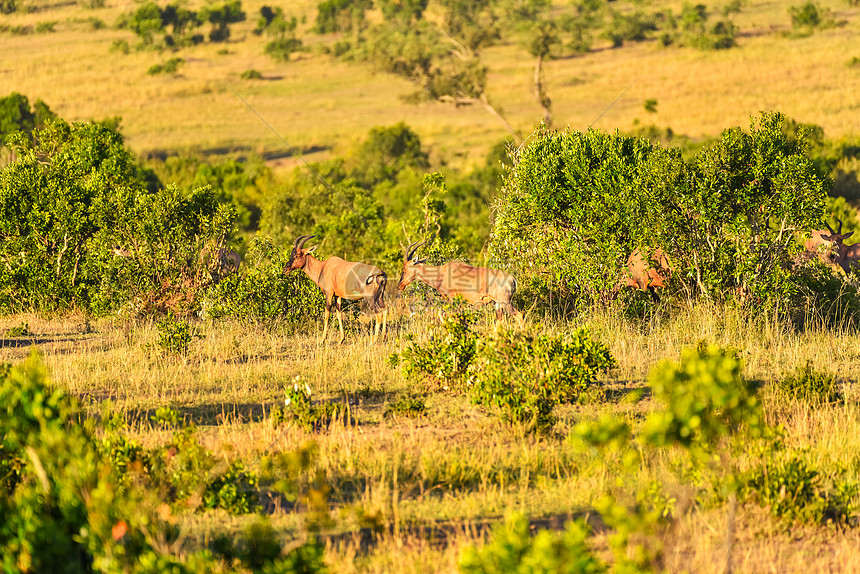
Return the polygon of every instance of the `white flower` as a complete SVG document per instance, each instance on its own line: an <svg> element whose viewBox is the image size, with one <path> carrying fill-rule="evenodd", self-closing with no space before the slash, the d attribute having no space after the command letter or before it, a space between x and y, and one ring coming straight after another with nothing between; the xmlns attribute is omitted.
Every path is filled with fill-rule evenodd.
<svg viewBox="0 0 860 574"><path fill-rule="evenodd" d="M309 395L311 394L311 389L307 383L305 384L306 394Z"/></svg>
<svg viewBox="0 0 860 574"><path fill-rule="evenodd" d="M285 400L285 406L289 406L291 402L291 400L288 396Z"/></svg>

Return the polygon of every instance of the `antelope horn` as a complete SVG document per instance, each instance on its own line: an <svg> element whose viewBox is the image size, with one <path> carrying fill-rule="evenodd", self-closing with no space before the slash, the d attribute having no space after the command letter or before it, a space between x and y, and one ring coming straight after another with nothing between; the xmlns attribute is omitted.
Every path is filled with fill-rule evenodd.
<svg viewBox="0 0 860 574"><path fill-rule="evenodd" d="M839 218L837 218L834 216L837 221L839 224L839 228L837 232L837 234L841 234L843 223Z"/></svg>
<svg viewBox="0 0 860 574"><path fill-rule="evenodd" d="M411 244L406 250L405 255L405 260L407 261L411 259L417 249L427 241L425 240Z"/></svg>
<svg viewBox="0 0 860 574"><path fill-rule="evenodd" d="M305 243L316 235L304 235L298 237L295 241L293 246L293 250L301 249Z"/></svg>
<svg viewBox="0 0 860 574"><path fill-rule="evenodd" d="M828 220L824 220L824 224L827 228L829 231L831 235L836 235L836 231L835 233L827 221ZM841 230L841 225L840 227L840 232Z"/></svg>

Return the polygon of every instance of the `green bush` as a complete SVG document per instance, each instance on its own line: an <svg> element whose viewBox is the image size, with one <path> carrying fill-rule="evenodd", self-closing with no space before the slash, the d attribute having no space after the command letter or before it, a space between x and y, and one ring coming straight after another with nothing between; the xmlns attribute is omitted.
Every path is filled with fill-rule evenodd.
<svg viewBox="0 0 860 574"><path fill-rule="evenodd" d="M552 410L558 403L585 400L598 373L615 367L616 363L604 345L592 339L587 330L582 328L569 335L537 335L498 327L492 334L478 341L476 355L469 369L469 392L472 402L500 408L505 419L523 424L530 429L545 430L553 424Z"/></svg>
<svg viewBox="0 0 860 574"><path fill-rule="evenodd" d="M270 412L270 419L276 425L285 422L291 422L308 431L319 430L329 425L336 419L350 422L348 407L342 403L321 403L313 404L310 387L297 376L292 387L287 386L285 390L286 399L284 408L275 405Z"/></svg>
<svg viewBox="0 0 860 574"><path fill-rule="evenodd" d="M742 364L735 351L701 344L700 348L683 350L680 362L664 361L653 368L648 380L655 397L666 405L666 410L653 413L648 419L642 433L646 440L657 446L679 444L694 453L712 452L721 438L743 427L748 438L762 436L766 431L761 405L754 388L742 375Z"/></svg>
<svg viewBox="0 0 860 574"><path fill-rule="evenodd" d="M432 327L432 335L425 345L419 345L411 334L407 336L407 346L398 354L391 355L390 360L393 366L400 364L406 377L410 379L427 380L443 385L457 384L462 381L476 353L478 335L471 329L476 320L476 313L459 298L445 307L446 314L441 325Z"/></svg>
<svg viewBox="0 0 860 574"><path fill-rule="evenodd" d="M262 74L256 69L248 69L241 73L240 78L244 80L254 80L263 78Z"/></svg>
<svg viewBox="0 0 860 574"><path fill-rule="evenodd" d="M784 377L778 383L779 389L787 396L793 399L801 400L816 405L838 401L842 395L840 386L835 375L824 370L817 370L812 365L810 360L804 366L798 367L794 373Z"/></svg>
<svg viewBox="0 0 860 574"><path fill-rule="evenodd" d="M607 567L592 551L586 541L589 533L589 527L581 521L570 521L563 532L541 529L533 536L527 518L520 513L509 517L505 523L494 527L491 540L481 548L466 546L461 553L459 561L459 571L464 574L500 574L515 573L519 574L556 573L578 574L606 572Z"/></svg>
<svg viewBox="0 0 860 574"><path fill-rule="evenodd" d="M32 335L32 334L27 323L22 323L19 325L8 329L4 332L4 336L12 338L19 337L27 337Z"/></svg>
<svg viewBox="0 0 860 574"><path fill-rule="evenodd" d="M306 324L319 317L324 309L324 296L316 285L303 273L284 274L284 269L289 258L290 251L275 246L269 238L258 236L252 240L239 273L234 273L207 289L201 301L201 314L207 318L219 318L228 317L248 321L267 321L280 320L292 325Z"/></svg>
<svg viewBox="0 0 860 574"><path fill-rule="evenodd" d="M794 452L779 449L764 451L757 464L739 476L739 495L742 500L750 500L770 510L771 514L790 523L801 522L821 524L827 522L837 525L845 525L856 521L857 506L856 502L860 487L855 478L849 478L843 470L825 474L810 462L806 452Z"/></svg>
<svg viewBox="0 0 860 574"><path fill-rule="evenodd" d="M177 319L171 314L169 314L157 323L158 339L158 346L169 353L175 353L181 355L187 355L190 344L194 338L201 338L201 335L193 333L190 326L187 322Z"/></svg>
<svg viewBox="0 0 860 574"><path fill-rule="evenodd" d="M729 301L740 296L756 300L760 305L790 299L795 288L787 262L799 249L793 234L819 227L828 183L806 156L808 129L802 128L790 137L783 129L786 118L777 113L766 113L745 132L739 128L724 130L719 141L701 151L688 162L677 149L664 149L645 140L595 131L555 133L541 127L514 155L514 164L498 198L489 255L514 271L524 297L537 297L557 309L577 310L612 300L617 292L626 258L636 249L663 249L674 269L666 293Z"/></svg>
<svg viewBox="0 0 860 574"><path fill-rule="evenodd" d="M168 74L175 74L179 68L186 61L182 58L174 57L161 64L156 64L150 67L147 72L149 75Z"/></svg>
<svg viewBox="0 0 860 574"><path fill-rule="evenodd" d="M396 401L386 406L383 416L386 419L397 417L402 417L417 418L425 415L427 411L427 407L423 398L408 395L399 397Z"/></svg>
<svg viewBox="0 0 860 574"><path fill-rule="evenodd" d="M100 123L69 123L49 120L44 128L35 128L33 140L20 133L12 138L17 159L0 171L0 258L9 263L0 268L0 312L8 313L29 310L50 311L75 307L101 314L123 309L130 314L196 310L202 289L219 278L211 266L213 253L227 244L236 214L234 206L219 204L211 191L202 188L186 194L171 186L153 193L148 190L148 176L127 149L120 134Z"/></svg>

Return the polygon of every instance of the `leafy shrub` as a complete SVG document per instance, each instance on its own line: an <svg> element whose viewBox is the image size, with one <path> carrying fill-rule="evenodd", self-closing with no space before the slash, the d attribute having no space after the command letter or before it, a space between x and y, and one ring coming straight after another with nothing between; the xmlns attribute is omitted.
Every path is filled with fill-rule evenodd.
<svg viewBox="0 0 860 574"><path fill-rule="evenodd" d="M150 418L151 422L154 424L162 427L171 428L179 426L180 422L180 416L178 412L170 407L163 406L157 408L154 414Z"/></svg>
<svg viewBox="0 0 860 574"><path fill-rule="evenodd" d="M219 277L210 267L210 254L225 246L232 231L236 208L218 203L211 190L199 189L184 194L173 186L152 193L147 190L147 177L117 132L100 123L72 124L49 120L43 128L36 128L32 141L22 133L12 137L17 159L0 171L0 233L5 239L0 245L0 256L10 264L0 268L0 311L7 313L32 309L48 311L76 307L101 314L124 308L128 314L195 310L201 291Z"/></svg>
<svg viewBox="0 0 860 574"><path fill-rule="evenodd" d="M149 75L168 74L175 74L180 66L186 61L182 58L174 57L162 64L156 64L150 67L147 72Z"/></svg>
<svg viewBox="0 0 860 574"><path fill-rule="evenodd" d="M301 40L294 38L284 38L280 39L274 40L266 44L264 51L266 55L271 57L278 62L288 62L291 54L300 50L302 46Z"/></svg>
<svg viewBox="0 0 860 574"><path fill-rule="evenodd" d="M43 21L36 24L35 31L37 33L51 33L55 31L54 29L58 21Z"/></svg>
<svg viewBox="0 0 860 574"><path fill-rule="evenodd" d="M203 336L192 332L190 325L185 321L176 319L171 313L159 321L156 326L158 333L158 346L167 352L174 353L181 355L187 355L190 344L194 338L201 338Z"/></svg>
<svg viewBox="0 0 860 574"><path fill-rule="evenodd" d="M433 334L423 347L415 342L412 335L407 336L408 344L401 352L390 357L391 366L400 364L406 377L430 380L443 385L458 383L464 376L476 353L478 336L472 329L477 314L459 298L446 306L447 313L441 325L433 328Z"/></svg>
<svg viewBox="0 0 860 574"><path fill-rule="evenodd" d="M787 261L798 248L792 235L820 225L827 182L804 153L808 130L802 127L794 138L783 132L784 116L767 112L745 132L739 128L724 130L721 139L686 162L677 149L664 149L645 140L595 131L554 133L541 127L514 155L514 164L498 198L490 251L491 258L505 262L517 276L523 295L537 297L562 309L577 310L612 300L618 290L625 261L635 248L663 249L674 269L666 291L727 301L743 294L764 302L786 301L794 293Z"/></svg>
<svg viewBox="0 0 860 574"><path fill-rule="evenodd" d="M259 506L259 495L255 487L258 480L256 473L252 472L242 463L238 461L233 461L225 472L207 484L203 497L204 505L208 508L222 508L233 514L239 515L254 512Z"/></svg>
<svg viewBox="0 0 860 574"><path fill-rule="evenodd" d="M80 416L76 402L62 391L48 385L45 370L38 356L34 355L23 364L10 370L0 382L0 398L4 414L0 419L0 511L5 519L0 524L0 561L7 572L91 572L93 562L106 571L144 572L146 563L154 559L155 552L150 542L156 540L173 541L176 533L151 510L159 501L142 491L130 493L127 488L117 488L115 477L105 475L106 465L97 442L79 422ZM183 567L179 560L159 551L161 570ZM125 457L130 460L136 447L129 445ZM204 555L196 554L195 560L205 560Z"/></svg>
<svg viewBox="0 0 860 574"><path fill-rule="evenodd" d="M424 416L427 410L425 402L422 398L414 396L401 396L394 402L388 405L383 413L383 417L387 419L399 416L414 418Z"/></svg>
<svg viewBox="0 0 860 574"><path fill-rule="evenodd" d="M844 471L828 476L815 467L808 459L807 453L786 451L778 449L763 451L758 464L742 474L739 479L741 500L751 500L770 510L771 514L790 523L798 522L817 523L830 522L837 525L844 525L856 519L856 498L860 491L860 486L855 480L846 478Z"/></svg>
<svg viewBox="0 0 860 574"><path fill-rule="evenodd" d="M258 236L251 241L241 271L230 275L208 289L202 298L201 313L206 318L230 317L248 321L271 321L276 319L295 325L320 317L324 306L324 296L318 287L303 273L283 273L291 251L276 247L269 238Z"/></svg>
<svg viewBox="0 0 860 574"><path fill-rule="evenodd" d="M722 437L743 426L748 437L762 436L766 429L760 403L752 385L742 377L742 364L735 351L701 344L699 348L683 350L680 362L665 361L654 367L649 375L649 382L654 396L666 405L666 410L652 414L647 420L643 433L647 441L655 445L679 444L694 453L711 451Z"/></svg>
<svg viewBox="0 0 860 574"><path fill-rule="evenodd" d="M130 53L130 46L127 40L123 39L115 39L112 43L110 48L110 52L118 52L126 55Z"/></svg>
<svg viewBox="0 0 860 574"><path fill-rule="evenodd" d="M248 69L241 73L240 78L244 80L261 79L263 78L262 74L258 70L254 69Z"/></svg>
<svg viewBox="0 0 860 574"><path fill-rule="evenodd" d="M314 404L311 398L311 391L310 386L304 383L298 375L292 388L288 386L285 390L285 405L283 409L278 406L273 407L270 413L270 418L275 425L284 422L291 422L309 431L318 430L330 424L335 419L347 420L348 414L348 408L343 403L320 403Z"/></svg>
<svg viewBox="0 0 860 574"><path fill-rule="evenodd" d="M5 14L11 14L17 11L17 0L0 0L0 13Z"/></svg>
<svg viewBox="0 0 860 574"><path fill-rule="evenodd" d="M27 323L22 322L20 325L10 328L5 331L4 336L9 337L27 337L33 335L30 331Z"/></svg>
<svg viewBox="0 0 860 574"><path fill-rule="evenodd" d="M804 366L798 367L794 373L783 378L778 384L779 389L789 397L818 405L839 400L841 396L841 390L835 375L824 370L818 370L813 367L810 360Z"/></svg>
<svg viewBox="0 0 860 574"><path fill-rule="evenodd" d="M819 7L813 2L806 2L805 4L789 7L788 12L791 18L793 28L817 28L822 22L822 15Z"/></svg>
<svg viewBox="0 0 860 574"><path fill-rule="evenodd" d="M580 521L570 521L563 532L541 529L532 537L529 522L523 514L509 516L505 523L494 527L491 540L484 547L466 546L461 553L458 566L461 573L466 574L547 573L601 573L608 569L593 553L586 541L589 531L588 526Z"/></svg>
<svg viewBox="0 0 860 574"><path fill-rule="evenodd" d="M587 330L582 328L569 335L536 335L498 327L491 335L478 341L476 356L469 370L469 393L473 402L487 406L499 407L507 420L523 423L529 428L544 430L553 424L552 411L556 404L584 399L598 372L612 369L616 363L605 346L591 338Z"/></svg>

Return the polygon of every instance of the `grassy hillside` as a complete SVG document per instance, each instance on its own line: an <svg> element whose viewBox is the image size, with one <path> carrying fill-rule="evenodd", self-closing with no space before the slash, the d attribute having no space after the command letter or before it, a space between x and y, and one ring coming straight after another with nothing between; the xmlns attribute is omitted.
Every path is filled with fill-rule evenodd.
<svg viewBox="0 0 860 574"><path fill-rule="evenodd" d="M407 81L382 73L375 74L368 66L340 63L316 49L336 38L311 33L315 2L289 3L284 12L301 17L299 36L309 49L287 63L277 63L262 52L267 39L252 33L263 0L242 3L249 20L235 25L228 44L205 43L176 52L132 51L126 55L111 50L112 42L124 39L135 45L133 32L112 28L120 15L136 8L135 2L108 0L106 8L88 10L75 4L52 5L30 0L34 13L24 9L2 18L4 57L0 69L2 92L20 91L32 100L42 98L65 119L76 120L121 116L123 132L132 148L139 152L191 149L206 151L248 150L274 157L286 155L285 147L227 87L227 81L292 145L304 150L332 150L336 155L372 127L406 121L433 153L457 165L483 159L489 146L506 135L501 123L477 106L455 107L441 103L405 104L400 97L415 90ZM860 9L840 0L821 2L840 24L803 37L792 37L788 4L748 0L733 18L739 30L736 49L703 52L689 47L661 47L656 39L612 49L607 40L598 40L587 55L547 61L544 72L557 126L581 129L597 121L600 128L630 130L641 124L654 124L694 138L713 136L728 125L746 125L750 116L775 108L800 121L821 125L831 139L860 133L855 93L860 93L860 66L850 63L860 55ZM482 55L489 68L488 97L506 113L513 127L527 134L540 119L540 109L532 95L533 59L517 44L489 47ZM147 75L149 67L178 55L186 61L177 74ZM240 75L251 68L260 72L264 80L240 80ZM680 2L649 3L647 9L669 7L680 10ZM54 21L53 32L35 33L39 23ZM645 111L644 101L657 100L656 114ZM12 34L12 28L30 26L33 34ZM108 26L93 30L91 19L99 19ZM717 14L722 4L710 7ZM632 7L619 2L621 10Z"/></svg>

